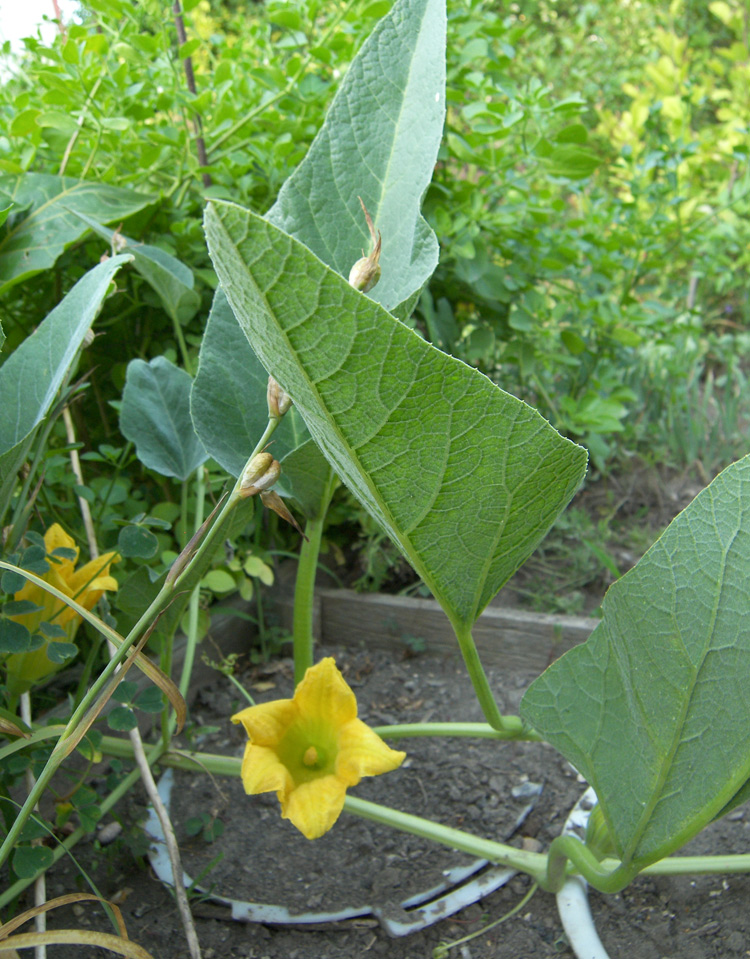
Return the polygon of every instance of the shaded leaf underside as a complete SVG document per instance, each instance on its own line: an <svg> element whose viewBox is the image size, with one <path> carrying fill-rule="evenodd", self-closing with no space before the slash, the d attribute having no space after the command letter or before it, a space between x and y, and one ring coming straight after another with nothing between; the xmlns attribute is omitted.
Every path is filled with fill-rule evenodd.
<svg viewBox="0 0 750 959"><path fill-rule="evenodd" d="M644 865L668 854L688 840L726 806L750 776L750 566L750 457L730 466L679 515L633 570L608 590L603 605L603 619L587 642L553 664L528 690L521 707L522 715L575 765L595 789L621 858Z"/></svg>
<svg viewBox="0 0 750 959"><path fill-rule="evenodd" d="M435 349L322 264L311 252L261 218L230 204L210 204L205 223L211 256L232 309L261 361L293 398L312 435L335 470L402 549L454 621L470 625L499 588L525 560L578 486L585 470L586 452L563 438L530 407L500 390L481 374Z"/></svg>

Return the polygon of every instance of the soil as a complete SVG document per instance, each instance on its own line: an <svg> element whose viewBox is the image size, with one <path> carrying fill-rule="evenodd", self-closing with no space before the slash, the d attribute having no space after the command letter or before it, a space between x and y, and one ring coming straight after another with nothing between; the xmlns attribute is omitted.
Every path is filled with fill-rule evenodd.
<svg viewBox="0 0 750 959"><path fill-rule="evenodd" d="M227 898L285 905L293 912L370 906L391 918L409 918L400 904L415 892L432 888L446 870L471 858L345 814L327 836L310 843L279 817L274 796L247 797L238 781L181 773L176 777L172 811L188 874ZM361 782L352 794L481 835L533 849L547 847L585 786L572 768L546 744L422 738L399 742L409 755L401 770ZM640 878L618 896L590 896L597 927L611 959L723 959L750 955L750 876ZM520 874L500 889L431 927L402 938L391 938L376 915L304 927L234 922L225 908L196 893L192 901L204 959L338 959L384 957L391 959L429 959L439 942L451 942L479 930L519 905L530 883ZM316 651L320 655L334 655L358 698L361 718L372 725L431 720L482 719L458 655L404 657L351 647ZM77 845L73 853L91 873L104 895L119 900L130 937L158 959L182 959L189 956L171 895L131 853L132 826L143 814L143 800L134 793L102 823L123 822L123 835L106 847L94 840ZM552 897L539 891L512 918L449 953L459 959L548 959L571 956ZM242 755L244 734L228 717L244 705L228 682L221 678L199 690L190 716L202 750ZM750 838L750 817L747 805L709 828L683 850L687 854L745 852ZM258 701L288 696L292 690L291 660L281 660L238 676ZM51 912L49 926L111 930L100 907L84 904ZM515 713L524 689L533 676L504 676L488 671L502 710ZM74 865L62 861L49 872L49 897L85 888ZM213 842L187 834L186 821L202 814L225 829ZM70 946L52 946L49 959L74 959L112 953Z"/></svg>

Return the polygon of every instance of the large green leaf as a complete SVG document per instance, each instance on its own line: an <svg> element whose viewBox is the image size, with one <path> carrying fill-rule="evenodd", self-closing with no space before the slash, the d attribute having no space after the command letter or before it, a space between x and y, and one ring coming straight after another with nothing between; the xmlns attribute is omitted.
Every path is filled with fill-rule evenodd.
<svg viewBox="0 0 750 959"><path fill-rule="evenodd" d="M266 427L268 416L266 393L268 374L252 350L220 288L215 295L201 347L199 367L191 392L191 412L195 429L208 453L232 475L238 477ZM303 420L292 406L274 433L271 451L282 463L282 476L279 489L297 499L307 516L317 516L328 478L329 466L312 442Z"/></svg>
<svg viewBox="0 0 750 959"><path fill-rule="evenodd" d="M214 203L207 208L205 225L211 257L234 313L263 364L289 392L315 440L335 470L403 550L455 624L470 625L499 588L525 560L577 488L585 471L586 451L564 439L533 409L498 388L479 372L435 349L324 265L309 250L260 217L229 203Z"/></svg>
<svg viewBox="0 0 750 959"><path fill-rule="evenodd" d="M391 312L413 299L435 269L438 258L438 242L420 212L421 199L431 179L442 134L445 111L445 0L397 0L389 14L379 23L354 60L304 161L286 182L266 218L302 242L335 271L347 277L351 266L371 244L358 198L362 198L382 235L382 278L370 295Z"/></svg>
<svg viewBox="0 0 750 959"><path fill-rule="evenodd" d="M149 196L103 184L38 173L0 177L0 203L6 199L15 202L19 213L11 218L0 236L0 294L16 283L52 266L67 246L79 239L88 228L76 214L81 212L105 223L121 220L142 209L153 200ZM24 217L20 211L27 211Z"/></svg>
<svg viewBox="0 0 750 959"><path fill-rule="evenodd" d="M192 271L184 264L162 249L134 240L118 232L108 229L89 216L79 213L79 218L83 221L97 234L110 242L116 235L118 252L127 252L133 255L135 269L141 274L158 295L166 312L175 322L186 324L194 317L201 305L201 297L194 288L194 276Z"/></svg>
<svg viewBox="0 0 750 959"><path fill-rule="evenodd" d="M668 854L688 840L728 804L750 776L750 480L750 456L727 468L678 516L632 571L610 588L603 602L603 619L585 644L567 653L530 686L521 705L521 715L572 762L595 789L620 858L641 867Z"/></svg>
<svg viewBox="0 0 750 959"><path fill-rule="evenodd" d="M164 357L157 357L148 363L138 359L131 361L128 365L120 415L120 429L124 436L135 444L138 457L146 466L162 474L184 481L206 460L208 455L194 430L189 409L192 379L187 372L178 368Z"/></svg>
<svg viewBox="0 0 750 959"><path fill-rule="evenodd" d="M127 254L112 258L87 272L30 336L8 357L0 368L0 515L4 512L18 470L28 450L35 429L46 415L80 347L84 337L94 320L114 275L123 264L132 260Z"/></svg>

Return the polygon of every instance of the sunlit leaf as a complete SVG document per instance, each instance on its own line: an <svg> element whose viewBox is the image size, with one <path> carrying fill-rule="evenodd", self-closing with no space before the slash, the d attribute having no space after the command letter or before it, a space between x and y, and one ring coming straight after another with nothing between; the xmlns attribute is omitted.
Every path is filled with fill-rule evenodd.
<svg viewBox="0 0 750 959"><path fill-rule="evenodd" d="M441 0L397 0L390 13L379 22L353 62L304 161L286 182L266 218L305 244L325 263L344 276L371 244L358 196L363 200L383 238L381 280L369 295L391 311L405 312L438 264L437 238L420 213L421 199L432 177L442 133L445 111L445 3Z"/></svg>
<svg viewBox="0 0 750 959"><path fill-rule="evenodd" d="M0 368L0 518L15 481L15 477L33 438L33 431L47 414L88 330L93 323L113 277L122 265L131 259L127 256L117 256L97 266L84 275L60 303L25 341L13 351Z"/></svg>
<svg viewBox="0 0 750 959"><path fill-rule="evenodd" d="M521 714L578 769L595 789L620 857L641 867L676 850L723 810L750 777L750 631L750 456L723 471L672 523L639 563L609 590L602 605L603 619L586 643L568 652L531 685L522 702Z"/></svg>
<svg viewBox="0 0 750 959"><path fill-rule="evenodd" d="M81 237L88 228L76 214L82 213L106 223L123 220L152 202L150 197L102 183L85 181L39 173L25 173L19 176L0 176L0 202L11 201L21 210L27 210L25 217L18 218L0 238L0 294L16 283L52 266L66 248Z"/></svg>

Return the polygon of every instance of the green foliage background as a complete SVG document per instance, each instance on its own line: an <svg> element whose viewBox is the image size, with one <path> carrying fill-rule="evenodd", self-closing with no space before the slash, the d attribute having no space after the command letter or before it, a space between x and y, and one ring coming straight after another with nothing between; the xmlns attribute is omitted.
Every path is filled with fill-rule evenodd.
<svg viewBox="0 0 750 959"><path fill-rule="evenodd" d="M606 473L635 455L657 464L700 464L708 476L744 450L742 434L746 421L748 210L747 126L750 113L745 38L747 13L739 1L620 4L528 0L505 8L486 0L455 0L448 9L448 106L445 135L423 212L441 241L440 263L409 322L433 343L482 370L502 387L536 406L559 430L589 447L595 469ZM0 231L0 260L37 200L19 187L29 173L138 194L132 205L85 207L50 269L6 288L0 297L6 356L110 246L107 231L87 229L93 219L126 236L138 263L118 277L118 293L107 300L82 366L91 381L75 410L79 434L90 453L91 496L109 495L98 514L104 522L113 496L135 515L155 501L174 502L174 489L165 481L157 493L118 431L117 412L128 360L164 356L193 374L216 282L199 222L206 199L230 199L262 214L272 206L286 177L302 160L355 53L390 6L389 0L301 0L240 4L189 0L184 6L187 42L179 48L174 24L158 2L86 1L78 19L49 46L29 37L24 55L14 60L5 48L6 77L0 89L0 192L15 204ZM179 260L182 306L169 308L146 267L160 251ZM75 510L71 480L63 474L54 492L44 492L52 516ZM181 61L191 56L197 93L188 90ZM199 123L209 163L200 168L195 143ZM53 431L51 464L64 439L59 427Z"/></svg>

